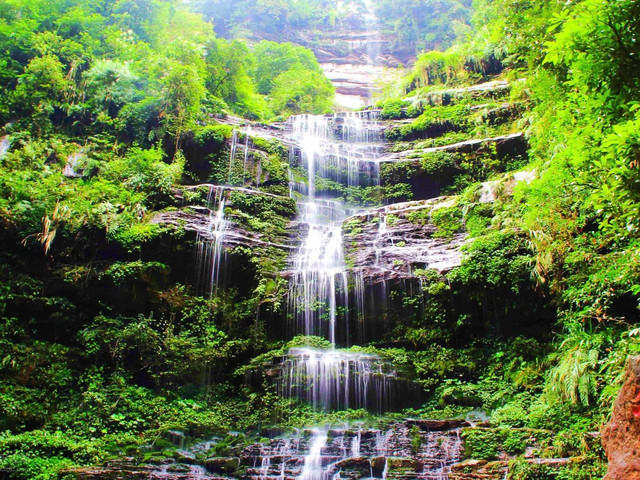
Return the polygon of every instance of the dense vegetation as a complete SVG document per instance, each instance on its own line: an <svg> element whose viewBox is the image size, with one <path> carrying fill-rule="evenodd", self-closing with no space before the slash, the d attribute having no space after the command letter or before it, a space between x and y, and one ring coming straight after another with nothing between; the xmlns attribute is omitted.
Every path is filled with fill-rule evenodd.
<svg viewBox="0 0 640 480"><path fill-rule="evenodd" d="M547 327L536 314L524 314L530 324L539 324L544 342L531 350L518 344L522 338L507 342L526 355L510 361L510 346L494 353L502 370L499 376L515 388L511 400L494 412L494 423L538 428L542 418L569 437L582 430L597 431L609 413L627 355L640 351L638 323L638 179L637 158L640 151L637 134L640 91L636 72L640 50L636 40L640 10L636 1L583 0L569 5L561 2L475 1L474 31L461 38L448 50L423 53L402 86L404 101L389 99L383 109L390 118L417 117L413 122L392 132L395 138L406 141L432 137L429 129L436 127L455 141L459 131L475 131L475 136L505 132L494 127L487 131L459 109L485 102L456 99L456 87L491 79L497 70L504 69L502 76L513 83L508 101L524 113L515 127L525 130L530 145L528 170L536 172L537 180L517 186L513 194L497 198L484 228L474 233L477 238L469 247L467 260L453 278L477 282L485 288L484 308L493 308L487 293L501 299L500 314L506 316L502 329L515 327L523 316L517 304L526 304L524 292L538 291L538 303L554 308L556 321ZM521 465L513 472L514 478L566 478L567 473ZM422 169L441 169L462 160L436 154L422 158ZM596 478L603 473L596 467L586 467L568 478ZM477 222L477 207L467 206L467 224ZM516 291L519 299L509 307L505 288ZM464 192L467 199L477 187L471 186ZM587 458L595 453L590 447L582 451ZM491 442L485 437L477 445L484 447ZM456 388L471 388L467 383Z"/></svg>
<svg viewBox="0 0 640 480"><path fill-rule="evenodd" d="M0 154L0 242L0 473L12 479L57 478L63 469L133 454L143 461L174 454L166 432L179 429L196 438L238 430L259 436L261 426L277 422L281 428L368 417L365 411L349 411L320 416L306 405L278 398L267 384L249 390L242 380L248 369L310 339L286 339L282 329L286 282L280 275L287 257L276 245L286 242L286 226L297 212L287 190L288 151L277 141L255 141L250 157L254 169L250 180L227 164L232 128L217 121L227 113L263 121L299 112L327 112L334 92L308 49L264 40L254 45L215 37L212 26L176 2L4 0L0 5L0 118L9 147ZM382 20L417 47L432 46L433 37L456 39L448 50L424 52L398 88L402 94L381 103L383 119L404 121L386 132L394 151L416 151L413 161L382 168L382 188L337 191L346 202L375 205L424 197L423 182L433 180L435 193L456 194L452 206L390 217L389 222L433 223L438 238L448 239L463 231L471 237L461 266L443 276L432 270L416 271L421 291L395 288L383 317L390 330L362 350L383 356L409 371L427 394L424 406L396 416L450 417L480 410L491 417L490 427L465 431L467 457L494 460L502 451L514 456L510 478L580 480L603 474L603 453L592 435L608 417L627 355L640 352L640 220L639 163L640 148L639 5L633 0L530 1L526 0L475 0L471 24L466 26L468 2L412 2L429 8L410 10L407 2L376 2ZM194 236L178 221L172 226L151 221L157 215L189 214L207 204L208 189L177 188L197 181L252 186L260 195L227 192L229 219L266 241L255 249L235 247L226 288L212 297L193 282ZM332 28L337 15L326 2L246 2L206 2L223 20L218 27L224 36L242 36L247 29L265 33ZM504 155L490 146L473 153L420 153L421 149L524 130L530 147L525 155ZM540 456L570 456L579 460L558 470L528 464L520 457L529 446ZM472 97L458 88L498 77L510 81L510 90ZM353 220L343 231L354 249L365 223ZM497 182L495 203L479 202L485 180ZM515 185L513 174L521 168L534 173L535 180ZM226 443L245 441L226 436Z"/></svg>
<svg viewBox="0 0 640 480"><path fill-rule="evenodd" d="M224 378L214 389L216 398L225 398L236 360L264 343L261 327L253 322L253 310L280 286L262 275L244 283L250 292L229 292L225 305L235 305L230 317L217 310L208 295L185 285L192 262L193 238L187 239L183 230L148 223L156 211L177 209L174 184L232 178L226 144L233 130L215 119L235 114L258 120L304 112L323 113L333 105L333 87L320 71L314 56L302 47L266 43L253 46L216 38L211 25L176 1L7 1L0 3L0 118L2 143L0 185L2 257L0 275L0 470L13 478L52 478L66 465L96 463L128 444L139 444L139 433L187 421L206 430L235 428L236 419L247 418L247 427L261 417L254 400L233 399L220 410L203 409L211 392L199 386ZM295 205L288 199L259 202L230 198L235 217L257 229L268 225L271 238L295 213ZM270 179L266 190L287 193L286 150L263 142L262 174ZM282 261L282 254L257 250L269 273ZM183 197L194 204L206 202L207 192L184 191ZM224 316L228 331L212 319ZM253 327L254 343L243 335Z"/></svg>

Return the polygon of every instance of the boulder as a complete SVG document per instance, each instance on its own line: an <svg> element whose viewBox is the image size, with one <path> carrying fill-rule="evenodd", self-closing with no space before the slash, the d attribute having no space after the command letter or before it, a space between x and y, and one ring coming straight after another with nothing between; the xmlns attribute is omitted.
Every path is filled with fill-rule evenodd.
<svg viewBox="0 0 640 480"><path fill-rule="evenodd" d="M602 441L609 463L608 472L604 480L640 480L640 356L629 357L626 369L625 380L616 400L610 421L602 428Z"/></svg>

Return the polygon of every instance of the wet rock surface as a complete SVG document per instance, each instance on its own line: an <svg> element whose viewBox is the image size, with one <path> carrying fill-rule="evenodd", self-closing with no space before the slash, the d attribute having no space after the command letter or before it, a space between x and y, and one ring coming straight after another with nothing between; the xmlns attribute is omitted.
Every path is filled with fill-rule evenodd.
<svg viewBox="0 0 640 480"><path fill-rule="evenodd" d="M452 206L453 202L450 198L442 197L436 199L395 204L363 212L347 219L346 224L353 226L350 232L346 232L347 239L345 245L348 257L352 259L352 270L358 272L366 283L377 283L390 280L415 278L414 273L415 269L433 269L443 273L460 265L462 257L461 248L467 236L463 233L457 233L451 238L437 236L437 227L430 221L430 214L435 209Z"/></svg>
<svg viewBox="0 0 640 480"><path fill-rule="evenodd" d="M605 480L640 480L640 356L630 357L627 364L625 382L621 389L615 402L613 413L611 419L604 427L602 431L602 441L609 462L608 471Z"/></svg>
<svg viewBox="0 0 640 480"><path fill-rule="evenodd" d="M459 427L464 426L464 422L448 421L407 421L394 424L385 429L349 428L337 428L321 430L304 430L290 436L283 436L260 443L239 448L229 457L207 457L209 450L215 443L208 442L204 449L198 444L185 451L198 458L193 462L186 463L172 460L164 460L158 464L138 465L134 458L125 458L99 468L71 470L67 472L78 480L161 479L177 480L200 479L216 480L221 479L256 480L269 479L292 480L300 477L304 471L310 473L308 454L313 447L319 447L315 465L314 478L353 480L368 479L395 479L446 480L453 466L459 462L462 454L462 444Z"/></svg>

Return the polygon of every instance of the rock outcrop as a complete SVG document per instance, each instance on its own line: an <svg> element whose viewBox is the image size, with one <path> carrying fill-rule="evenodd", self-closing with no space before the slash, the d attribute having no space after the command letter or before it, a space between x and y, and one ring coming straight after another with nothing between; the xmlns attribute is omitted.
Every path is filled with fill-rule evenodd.
<svg viewBox="0 0 640 480"><path fill-rule="evenodd" d="M512 134L489 138L478 139L474 139L444 146L419 149L414 149L388 154L379 160L383 162L419 161L421 156L428 154L440 152L461 153L471 153L476 151L483 147L490 145L495 145L499 155L503 150L505 153L519 152L526 153L527 147L526 140L523 133L520 132Z"/></svg>
<svg viewBox="0 0 640 480"><path fill-rule="evenodd" d="M462 254L460 249L465 239L465 233L456 233L451 237L438 235L438 229L430 219L431 213L440 208L450 207L454 205L454 199L446 197L441 197L435 199L394 204L388 206L362 212L347 219L345 223L345 249L352 270L360 273L366 283L377 283L391 280L415 278L414 271L418 269L433 269L443 273L460 265Z"/></svg>
<svg viewBox="0 0 640 480"><path fill-rule="evenodd" d="M611 420L604 427L602 431L602 442L608 458L609 466L605 480L640 480L640 356L629 357L626 369L626 379L616 399Z"/></svg>
<svg viewBox="0 0 640 480"><path fill-rule="evenodd" d="M176 228L182 228L187 231L197 233L202 240L213 240L220 237L219 232L212 228L211 218L218 204L213 200L209 200L207 205L188 205L178 209L174 209L156 213L149 223L170 226ZM260 247L275 247L288 253L296 248L293 244L270 241L266 234L246 227L234 220L234 215L229 215L223 238L223 248L232 248L238 246L243 246L251 248ZM226 198L227 206L234 207L231 195L235 193L251 197L256 196L283 202L290 202L288 198L243 187L219 186L208 184L201 184L193 186L185 186L175 191L174 196L178 204L185 202L185 192L196 192L200 190L218 192ZM291 222L291 226L296 226L297 222Z"/></svg>

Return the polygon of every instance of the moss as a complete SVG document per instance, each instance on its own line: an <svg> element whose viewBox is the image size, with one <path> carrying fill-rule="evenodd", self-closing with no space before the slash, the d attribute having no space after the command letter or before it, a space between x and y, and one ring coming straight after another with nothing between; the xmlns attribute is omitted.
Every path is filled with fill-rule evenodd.
<svg viewBox="0 0 640 480"><path fill-rule="evenodd" d="M411 441L411 449L413 454L416 455L420 450L422 446L423 440L420 434L420 429L417 425L413 425L410 430L409 434Z"/></svg>
<svg viewBox="0 0 640 480"><path fill-rule="evenodd" d="M169 271L169 267L159 262L150 262L137 261L133 262L117 262L113 264L104 271L101 277L105 278L109 278L117 285L121 285L126 282L141 279L148 279L160 276L165 278Z"/></svg>
<svg viewBox="0 0 640 480"><path fill-rule="evenodd" d="M443 238L451 238L458 232L462 230L463 226L462 219L463 217L462 212L459 207L455 206L451 207L443 207L434 209L431 214L432 223L437 227L437 231L434 233L434 237Z"/></svg>
<svg viewBox="0 0 640 480"><path fill-rule="evenodd" d="M160 237L169 232L174 232L174 230L167 226L157 224L143 223L138 223L125 230L120 230L114 235L113 240L121 245L130 252L135 251L141 251L142 245Z"/></svg>

